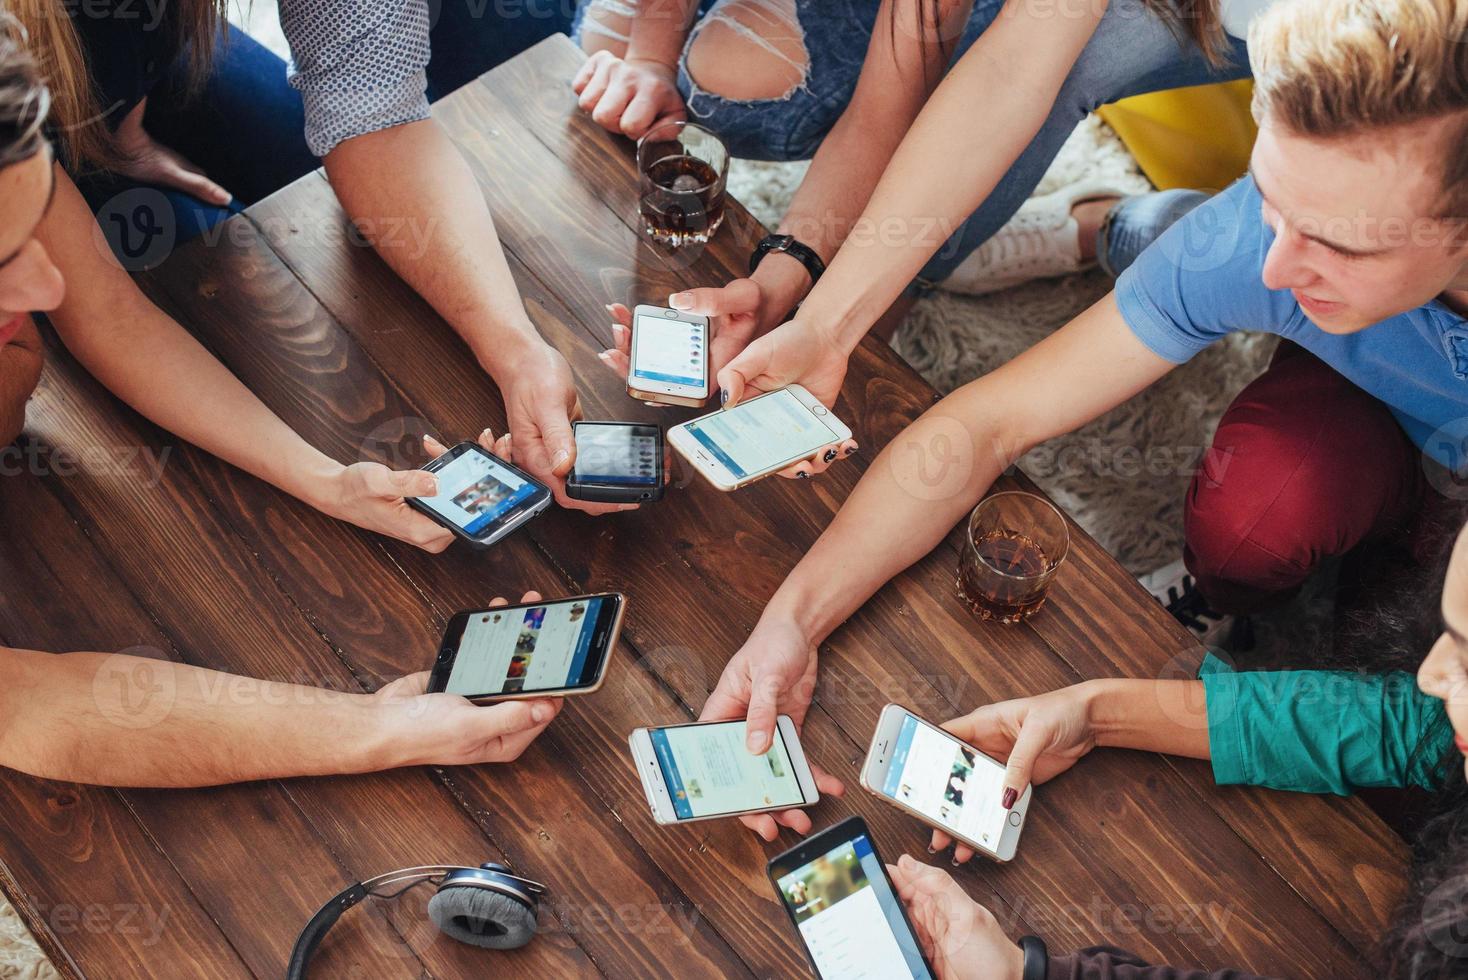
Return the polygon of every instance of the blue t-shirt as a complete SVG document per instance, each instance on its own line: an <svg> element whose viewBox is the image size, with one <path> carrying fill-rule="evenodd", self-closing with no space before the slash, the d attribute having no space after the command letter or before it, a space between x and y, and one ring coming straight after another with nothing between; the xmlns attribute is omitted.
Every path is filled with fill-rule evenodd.
<svg viewBox="0 0 1468 980"><path fill-rule="evenodd" d="M1468 321L1436 300L1349 335L1333 335L1320 330L1306 316L1289 290L1270 290L1262 282L1262 267L1274 234L1261 220L1261 198L1252 178L1245 177L1174 224L1121 275L1116 286L1116 303L1132 331L1154 354L1181 364L1225 335L1242 329L1273 333L1297 343L1390 408L1410 438L1421 450L1451 469L1461 470L1468 427Z"/></svg>

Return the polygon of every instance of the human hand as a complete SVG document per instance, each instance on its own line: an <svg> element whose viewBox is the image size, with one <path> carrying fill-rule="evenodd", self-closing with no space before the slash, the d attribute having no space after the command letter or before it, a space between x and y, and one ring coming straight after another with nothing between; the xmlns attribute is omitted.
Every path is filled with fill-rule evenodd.
<svg viewBox="0 0 1468 980"><path fill-rule="evenodd" d="M701 721L747 720L746 747L751 754L761 755L773 745L778 715L789 714L797 729L801 727L813 696L817 667L816 645L808 641L793 622L762 618L742 648L730 659L699 717ZM740 821L767 841L776 840L781 824L801 834L809 833L812 821L802 809L740 816ZM844 784L811 762L811 768L819 793L837 796L844 795Z"/></svg>
<svg viewBox="0 0 1468 980"><path fill-rule="evenodd" d="M925 954L937 972L939 980L1022 980L1024 965L1024 952L1005 935L992 913L969 897L952 877L941 869L923 864L904 853L896 865L886 865L900 899L904 902Z"/></svg>
<svg viewBox="0 0 1468 980"><path fill-rule="evenodd" d="M1007 761L1001 805L1008 810L1030 784L1041 784L1067 770L1095 747L1095 733L1090 720L1090 688L1083 683L1041 695L990 704L943 724L944 729L996 759ZM935 851L945 849L953 840L947 833L934 830L930 847ZM955 846L954 863L963 863L973 856L974 850L961 842Z"/></svg>
<svg viewBox="0 0 1468 980"><path fill-rule="evenodd" d="M313 500L320 511L360 527L404 541L431 553L443 552L453 541L453 533L409 506L404 498L437 495L438 480L433 474L421 470L395 471L377 462L360 462L352 465L339 466L318 490Z"/></svg>
<svg viewBox="0 0 1468 980"><path fill-rule="evenodd" d="M507 701L481 707L458 695L443 693L426 694L430 674L426 671L403 677L386 685L373 695L374 701L390 710L393 727L400 727L398 750L401 754L398 765L468 765L489 762L515 761L559 713L563 699L549 698ZM522 596L523 603L540 602L541 595L533 591ZM491 608L507 605L507 599L497 597L489 603Z"/></svg>
<svg viewBox="0 0 1468 980"><path fill-rule="evenodd" d="M686 108L676 83L676 69L672 66L650 59L619 58L606 51L599 51L589 57L573 79L572 86L582 110L589 113L596 123L609 131L625 135L635 140L660 125L686 118Z"/></svg>
<svg viewBox="0 0 1468 980"><path fill-rule="evenodd" d="M179 190L209 204L226 207L234 197L231 193L207 177L202 169L171 148L157 142L142 126L147 101L145 97L118 125L114 138L121 160L116 168L117 172L140 183L157 185Z"/></svg>
<svg viewBox="0 0 1468 980"><path fill-rule="evenodd" d="M710 317L710 335L709 349L711 370L716 373L732 358L743 351L753 337L767 327L766 321L769 317L767 293L755 279L737 279L722 287L708 287L689 290L669 296L669 306L680 311ZM615 303L606 307L613 320L614 346L598 356L620 377L626 378L630 371L632 312L625 304Z"/></svg>
<svg viewBox="0 0 1468 980"><path fill-rule="evenodd" d="M598 515L637 508L637 504L606 504L573 499L565 494L565 479L574 467L576 450L572 422L581 419L579 398L568 364L560 353L542 342L514 360L514 375L499 384L504 395L511 440L505 444L506 452L497 454L508 460L511 447L514 454L513 462L547 485L561 507Z"/></svg>

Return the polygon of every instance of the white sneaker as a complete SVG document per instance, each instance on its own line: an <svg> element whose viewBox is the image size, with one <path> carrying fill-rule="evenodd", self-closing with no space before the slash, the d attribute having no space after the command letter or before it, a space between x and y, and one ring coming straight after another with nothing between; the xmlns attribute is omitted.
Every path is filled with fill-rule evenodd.
<svg viewBox="0 0 1468 980"><path fill-rule="evenodd" d="M1213 610L1199 591L1193 578L1187 571L1183 560L1179 559L1141 577L1140 582L1179 622L1197 637L1204 646L1233 649L1241 637L1235 636L1235 617Z"/></svg>
<svg viewBox="0 0 1468 980"><path fill-rule="evenodd" d="M1076 203L1101 198L1125 196L1126 192L1113 184L1093 179L1067 186L1046 195L1030 198L1003 227L964 260L948 278L936 284L938 288L969 295L984 295L1036 279L1063 276L1093 267L1095 262L1083 263L1080 258L1079 226L1071 212Z"/></svg>

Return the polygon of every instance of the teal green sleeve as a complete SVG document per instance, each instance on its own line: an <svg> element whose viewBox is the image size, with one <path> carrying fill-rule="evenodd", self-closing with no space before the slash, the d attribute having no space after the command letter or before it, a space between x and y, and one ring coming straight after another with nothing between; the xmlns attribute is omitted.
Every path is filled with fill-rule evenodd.
<svg viewBox="0 0 1468 980"><path fill-rule="evenodd" d="M1355 788L1416 786L1435 790L1442 781L1441 762L1451 744L1453 733L1440 700L1419 692L1413 675L1400 671L1379 675L1317 670L1236 672L1210 653L1199 670L1205 689L1212 763L1217 783L1256 785L1295 791L1349 795Z"/></svg>

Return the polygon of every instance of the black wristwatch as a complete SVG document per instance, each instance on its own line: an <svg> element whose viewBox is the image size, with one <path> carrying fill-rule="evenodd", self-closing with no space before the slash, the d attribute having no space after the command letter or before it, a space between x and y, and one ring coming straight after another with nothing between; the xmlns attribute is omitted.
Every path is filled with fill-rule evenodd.
<svg viewBox="0 0 1468 980"><path fill-rule="evenodd" d="M815 250L799 241L791 235L767 235L758 243L750 257L749 268L751 275L767 253L774 252L784 252L799 261L809 273L813 284L817 281L825 270L825 264Z"/></svg>
<svg viewBox="0 0 1468 980"><path fill-rule="evenodd" d="M1045 980L1048 970L1048 952L1045 943L1039 937L1028 935L1021 938L1018 943L1023 952L1024 958L1022 980Z"/></svg>

